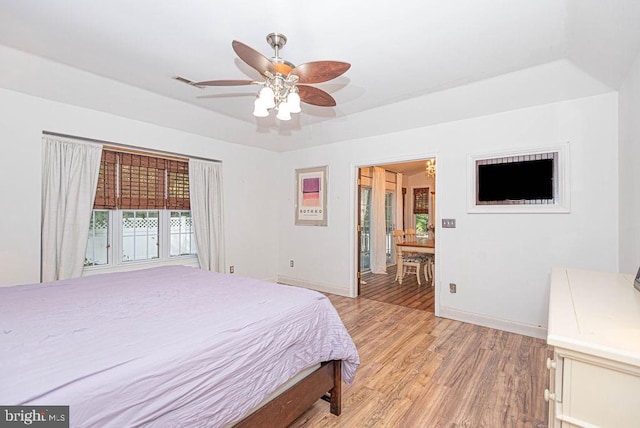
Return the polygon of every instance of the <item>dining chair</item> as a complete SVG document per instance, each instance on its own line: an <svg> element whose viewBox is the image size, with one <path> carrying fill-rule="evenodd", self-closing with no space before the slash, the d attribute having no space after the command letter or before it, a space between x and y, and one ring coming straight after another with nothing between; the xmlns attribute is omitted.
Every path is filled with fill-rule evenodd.
<svg viewBox="0 0 640 428"><path fill-rule="evenodd" d="M416 230L414 229L407 229L404 231L405 237L405 241L407 242L416 241Z"/></svg>
<svg viewBox="0 0 640 428"><path fill-rule="evenodd" d="M414 253L412 257L417 258L424 264L424 274L425 280L429 281L432 276L434 264L434 255L430 254L420 253ZM405 242L409 242L418 240L417 239L416 229L405 229Z"/></svg>
<svg viewBox="0 0 640 428"><path fill-rule="evenodd" d="M433 286L435 285L434 280L435 257L435 255L433 254L426 254L427 257L424 262L424 273L425 279L427 282L431 282L432 287Z"/></svg>
<svg viewBox="0 0 640 428"><path fill-rule="evenodd" d="M422 259L414 254L402 252L402 258L403 269L401 273L398 266L398 262L400 257L397 244L405 242L405 231L401 230L394 230L393 232L394 242L396 246L396 274L395 281L399 280L401 276L403 277L407 274L411 274L415 273L417 279L418 285L421 285L420 274L422 266Z"/></svg>

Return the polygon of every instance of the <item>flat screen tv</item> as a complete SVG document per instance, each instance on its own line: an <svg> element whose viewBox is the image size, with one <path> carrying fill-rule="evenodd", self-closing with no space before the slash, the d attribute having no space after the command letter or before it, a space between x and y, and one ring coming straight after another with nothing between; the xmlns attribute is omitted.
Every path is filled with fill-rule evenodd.
<svg viewBox="0 0 640 428"><path fill-rule="evenodd" d="M478 163L477 168L477 204L484 204L505 204L529 201L554 201L554 158L498 163Z"/></svg>

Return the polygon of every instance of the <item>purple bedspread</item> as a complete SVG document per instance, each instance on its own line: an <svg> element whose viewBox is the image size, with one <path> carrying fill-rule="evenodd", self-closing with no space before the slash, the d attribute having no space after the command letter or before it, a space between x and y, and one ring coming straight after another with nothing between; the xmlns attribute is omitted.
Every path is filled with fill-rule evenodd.
<svg viewBox="0 0 640 428"><path fill-rule="evenodd" d="M0 288L0 404L69 405L71 427L123 427L146 426L181 427L222 426L238 420L272 391L304 368L323 361L342 360L343 380L351 384L359 361L357 350L335 309L324 295L310 290L179 266L168 266L123 273L113 273L48 283Z"/></svg>

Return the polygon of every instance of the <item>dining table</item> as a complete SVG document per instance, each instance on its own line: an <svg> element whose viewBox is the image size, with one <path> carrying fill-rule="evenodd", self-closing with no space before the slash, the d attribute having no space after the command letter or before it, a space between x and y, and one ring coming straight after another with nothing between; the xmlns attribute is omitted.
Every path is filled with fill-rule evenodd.
<svg viewBox="0 0 640 428"><path fill-rule="evenodd" d="M398 272L403 272L403 264L402 253L414 253L435 254L435 243L434 239L425 237L418 237L414 240L396 244L397 246L397 256L398 261L397 266ZM398 282L402 285L402 275L399 275Z"/></svg>

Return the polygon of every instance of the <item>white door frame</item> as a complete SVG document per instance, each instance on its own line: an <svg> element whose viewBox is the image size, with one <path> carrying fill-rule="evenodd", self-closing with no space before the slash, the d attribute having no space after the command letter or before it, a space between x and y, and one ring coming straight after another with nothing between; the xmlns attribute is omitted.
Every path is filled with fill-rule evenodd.
<svg viewBox="0 0 640 428"><path fill-rule="evenodd" d="M358 169L362 167L374 166L386 164L416 161L431 159L435 159L437 169L438 161L438 153L423 153L419 154L407 155L395 157L389 157L364 161L351 162L350 180L351 184L350 189L350 209L351 213L350 226L351 233L350 240L350 273L349 296L356 297L358 292L357 287L357 277L358 259L361 254L356 254L358 250L358 233L356 229L358 222L360 208L357 204L358 200ZM434 290L435 294L434 307L435 316L439 316L440 310L440 285L438 279L440 256L435 258L436 266L434 277ZM436 233L436 254L440 246L439 242L441 234ZM439 187L440 180L436 180L435 190L436 194L441 194ZM438 204L436 204L435 219L441 218L438 214Z"/></svg>

